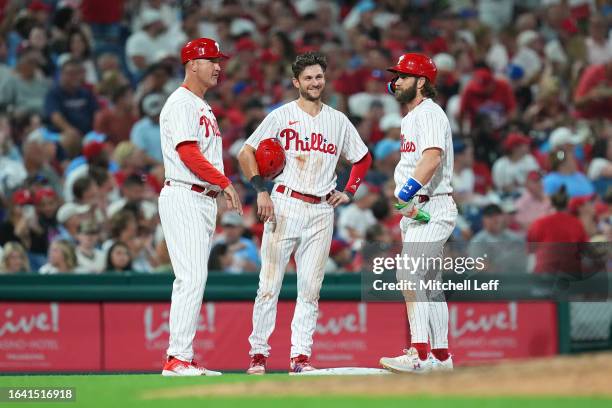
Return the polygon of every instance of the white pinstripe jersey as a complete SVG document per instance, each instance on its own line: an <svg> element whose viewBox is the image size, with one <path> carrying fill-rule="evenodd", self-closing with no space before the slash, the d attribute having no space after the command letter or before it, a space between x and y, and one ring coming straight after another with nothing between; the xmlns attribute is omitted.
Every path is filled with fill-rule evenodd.
<svg viewBox="0 0 612 408"><path fill-rule="evenodd" d="M395 170L394 179L396 184L395 195L399 192L408 179L412 177L417 163L421 158L424 150L434 147L441 149L442 153L441 163L431 179L417 194L430 195L452 193L451 181L453 172L453 153L452 136L449 121L444 111L432 99L426 98L403 118L401 124L401 153L400 160Z"/></svg>
<svg viewBox="0 0 612 408"><path fill-rule="evenodd" d="M189 141L196 141L204 157L218 170L222 173L224 172L222 157L222 143L221 134L215 117L209 105L201 98L197 96L189 90L181 86L170 95L161 111L160 118L161 145L165 171L165 178L189 184L195 184L220 191L219 186L209 184L203 181L187 168L180 158L175 146L182 142Z"/></svg>
<svg viewBox="0 0 612 408"><path fill-rule="evenodd" d="M277 183L284 185L293 190L303 193L323 197L336 187L336 168L340 155L353 164L365 156L368 150L356 129L344 114L324 104L318 115L314 117L305 112L297 105L297 101L292 101L269 113L245 143L257 149L260 142L265 139L276 137L284 148L286 156L286 164L282 173L273 180Z"/></svg>

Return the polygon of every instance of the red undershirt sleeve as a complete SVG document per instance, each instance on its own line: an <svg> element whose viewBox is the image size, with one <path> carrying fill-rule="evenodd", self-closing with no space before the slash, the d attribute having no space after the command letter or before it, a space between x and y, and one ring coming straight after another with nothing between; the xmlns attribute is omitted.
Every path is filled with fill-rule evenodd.
<svg viewBox="0 0 612 408"><path fill-rule="evenodd" d="M198 147L197 142L193 141L188 141L179 144L176 148L180 158L188 169L201 179L211 184L217 185L224 189L231 184L230 180L218 170L203 156Z"/></svg>
<svg viewBox="0 0 612 408"><path fill-rule="evenodd" d="M368 152L365 156L358 161L353 164L349 178L344 191L354 194L363 180L372 163L372 158L370 153Z"/></svg>

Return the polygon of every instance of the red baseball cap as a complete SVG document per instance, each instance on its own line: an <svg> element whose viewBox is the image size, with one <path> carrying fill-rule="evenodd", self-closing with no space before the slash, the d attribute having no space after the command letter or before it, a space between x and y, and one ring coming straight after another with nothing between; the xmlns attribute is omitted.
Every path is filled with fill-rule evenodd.
<svg viewBox="0 0 612 408"><path fill-rule="evenodd" d="M346 248L349 248L349 244L342 240L336 239L337 240L333 240L330 246L330 256L332 256L336 255Z"/></svg>
<svg viewBox="0 0 612 408"><path fill-rule="evenodd" d="M34 204L39 204L42 199L47 198L53 198L57 197L55 192L52 188L46 187L37 190L34 195Z"/></svg>
<svg viewBox="0 0 612 408"><path fill-rule="evenodd" d="M15 191L12 196L12 200L13 204L21 206L23 205L32 204L33 200L33 198L31 192L27 189L22 189Z"/></svg>
<svg viewBox="0 0 612 408"><path fill-rule="evenodd" d="M83 155L88 161L97 156L103 151L106 145L107 144L96 141L92 141L88 143L83 147Z"/></svg>
<svg viewBox="0 0 612 408"><path fill-rule="evenodd" d="M568 210L572 213L577 214L579 209L584 205L589 202L595 200L596 196L595 194L591 194L589 195L579 196L571 198L568 204Z"/></svg>
<svg viewBox="0 0 612 408"><path fill-rule="evenodd" d="M536 181L537 181L541 180L542 176L542 175L539 171L531 170L527 175L527 180Z"/></svg>
<svg viewBox="0 0 612 408"><path fill-rule="evenodd" d="M523 144L530 145L532 139L520 133L510 133L503 142L503 146L504 150L509 151L513 150L514 148L519 146Z"/></svg>
<svg viewBox="0 0 612 408"><path fill-rule="evenodd" d="M486 68L480 68L475 70L472 77L471 86L478 92L484 92L488 87L494 80L494 76L490 69Z"/></svg>

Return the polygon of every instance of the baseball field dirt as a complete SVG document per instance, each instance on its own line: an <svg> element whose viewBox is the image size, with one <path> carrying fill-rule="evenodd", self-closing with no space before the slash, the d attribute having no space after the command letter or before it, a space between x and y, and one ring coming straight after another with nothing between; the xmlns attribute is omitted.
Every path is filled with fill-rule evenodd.
<svg viewBox="0 0 612 408"><path fill-rule="evenodd" d="M452 373L441 373L422 376L408 375L364 376L290 376L285 373L271 374L263 376L248 376L242 373L228 373L218 377L162 377L159 373L139 374L0 375L0 391L4 387L12 389L51 387L69 387L73 389L76 400L43 404L39 401L21 402L13 404L0 400L0 406L18 406L22 408L37 408L43 406L67 408L106 408L110 407L151 408L167 408L171 406L226 408L240 407L259 408L370 408L374 407L403 408L414 406L421 408L571 408L575 407L608 408L612 406L612 352L507 363L483 367L459 368Z"/></svg>
<svg viewBox="0 0 612 408"><path fill-rule="evenodd" d="M285 380L229 383L151 390L142 395L146 399L189 397L225 396L247 395L254 396L314 396L351 395L384 396L435 395L444 390L445 395L464 396L607 396L612 397L612 353L595 353L582 355L531 360L477 367L460 368L451 373L434 373L423 375L354 376L349 377L335 376L294 378L290 381Z"/></svg>

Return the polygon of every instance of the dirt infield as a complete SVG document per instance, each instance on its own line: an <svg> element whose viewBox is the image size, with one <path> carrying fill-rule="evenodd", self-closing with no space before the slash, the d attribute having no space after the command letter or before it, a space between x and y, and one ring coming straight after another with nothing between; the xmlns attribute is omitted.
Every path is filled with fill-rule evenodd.
<svg viewBox="0 0 612 408"><path fill-rule="evenodd" d="M426 375L400 375L345 377L337 376L315 377L293 377L289 379L274 379L266 380L192 386L148 391L142 398L149 399L198 396L297 396L340 395L399 396L419 394L424 395L439 395L441 390L447 395L464 396L612 396L610 381L612 377L612 353L598 353L576 356L560 357L499 364L483 367L460 368L451 373L434 373Z"/></svg>

